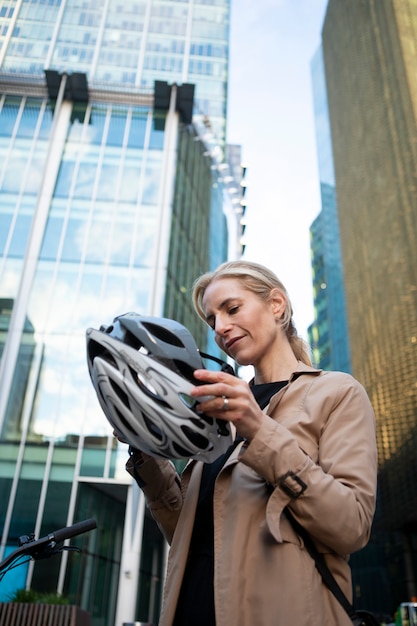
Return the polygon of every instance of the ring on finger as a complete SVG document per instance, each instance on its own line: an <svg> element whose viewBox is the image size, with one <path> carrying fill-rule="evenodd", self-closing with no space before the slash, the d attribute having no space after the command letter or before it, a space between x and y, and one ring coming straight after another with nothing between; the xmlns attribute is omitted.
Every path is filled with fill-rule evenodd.
<svg viewBox="0 0 417 626"><path fill-rule="evenodd" d="M224 395L222 396L223 400L223 404L221 408L225 411L228 410L229 404L229 399L225 396Z"/></svg>

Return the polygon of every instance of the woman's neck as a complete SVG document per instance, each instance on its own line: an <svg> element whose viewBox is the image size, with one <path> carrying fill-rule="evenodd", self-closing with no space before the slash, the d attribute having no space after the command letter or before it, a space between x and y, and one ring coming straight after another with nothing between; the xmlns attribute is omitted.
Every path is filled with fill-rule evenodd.
<svg viewBox="0 0 417 626"><path fill-rule="evenodd" d="M263 364L259 367L254 366L254 383L258 384L288 380L293 372L297 369L298 362L290 347L290 352L286 351L281 352L279 360L275 359L273 363L267 364Z"/></svg>

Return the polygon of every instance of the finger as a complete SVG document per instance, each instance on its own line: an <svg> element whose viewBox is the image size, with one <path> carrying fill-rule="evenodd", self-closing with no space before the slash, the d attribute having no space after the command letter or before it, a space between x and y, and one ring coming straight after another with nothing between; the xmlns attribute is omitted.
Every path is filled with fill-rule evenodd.
<svg viewBox="0 0 417 626"><path fill-rule="evenodd" d="M201 398L205 398L209 401L224 397L229 397L233 395L230 386L225 385L221 383L211 383L213 384L202 385L198 385L192 388L191 393L190 391L191 396L197 399ZM216 408L221 403L217 402Z"/></svg>
<svg viewBox="0 0 417 626"><path fill-rule="evenodd" d="M221 417L226 419L226 413L233 409L232 399L224 395L222 396L213 396L209 399L204 399L204 401L198 403L198 411L214 417Z"/></svg>
<svg viewBox="0 0 417 626"><path fill-rule="evenodd" d="M216 371L204 369L196 369L193 374L196 379L202 381L211 382L209 383L218 382L224 382L232 384L233 381L238 380L235 376L226 372L220 371Z"/></svg>

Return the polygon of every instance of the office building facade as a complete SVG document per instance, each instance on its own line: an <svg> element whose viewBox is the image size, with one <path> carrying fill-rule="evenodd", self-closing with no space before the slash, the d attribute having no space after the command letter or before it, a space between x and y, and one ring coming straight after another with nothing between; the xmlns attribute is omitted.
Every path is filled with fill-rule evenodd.
<svg viewBox="0 0 417 626"><path fill-rule="evenodd" d="M313 59L311 68L313 89L316 138L320 180L321 210L310 229L311 253L315 318L308 330L309 341L315 365L323 369L350 372L349 341L346 314L343 272L340 243L331 136L322 49L320 47Z"/></svg>
<svg viewBox="0 0 417 626"><path fill-rule="evenodd" d="M196 276L224 260L240 256L241 187L225 157L229 0L204 1L142 0L82 0L18 1L0 0L0 477L1 559L16 547L17 537L32 532L41 537L55 529L93 516L99 528L71 542L82 548L81 554L67 552L47 560L22 565L6 575L2 587L2 597L20 587L61 593L92 614L93 624L111 626L134 621L158 621L166 547L145 508L143 497L124 471L127 449L117 444L100 409L86 369L85 330L109 323L117 315L128 311L175 318L190 328L201 348L206 346L206 332L190 308L190 290Z"/></svg>
<svg viewBox="0 0 417 626"><path fill-rule="evenodd" d="M415 458L417 423L417 246L417 88L416 63L417 3L413 0L358 0L351 4L340 0L329 0L322 33L322 44L334 166L352 373L365 385L375 410L379 459L379 499L373 534L383 533L384 568L380 568L375 589L375 604L393 611L399 603L417 596L417 492L416 487L417 469Z"/></svg>

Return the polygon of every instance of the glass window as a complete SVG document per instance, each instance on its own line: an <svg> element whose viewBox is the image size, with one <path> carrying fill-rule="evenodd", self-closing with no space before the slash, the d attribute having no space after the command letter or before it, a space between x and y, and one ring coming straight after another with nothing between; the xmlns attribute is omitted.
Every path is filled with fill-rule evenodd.
<svg viewBox="0 0 417 626"><path fill-rule="evenodd" d="M89 476L102 477L104 472L104 468L106 456L106 450L101 447L93 448L89 447L84 447L82 455L82 458L80 470L80 475L85 476ZM105 419L104 414L102 419Z"/></svg>
<svg viewBox="0 0 417 626"><path fill-rule="evenodd" d="M21 99L13 97L6 97L4 105L0 112L0 136L11 136L14 128L19 110Z"/></svg>
<svg viewBox="0 0 417 626"><path fill-rule="evenodd" d="M51 105L48 103L44 111L44 112L38 137L41 139L48 139L50 134L51 129L53 120L53 111Z"/></svg>
<svg viewBox="0 0 417 626"><path fill-rule="evenodd" d="M141 268L137 268L130 278L124 298L125 310L131 310L141 314L145 314L149 311L151 290L149 286L154 272L149 268Z"/></svg>
<svg viewBox="0 0 417 626"><path fill-rule="evenodd" d="M62 254L62 260L67 261L76 262L80 261L83 247L83 244L86 232L86 217L80 217L78 218L72 217L68 222L66 229Z"/></svg>
<svg viewBox="0 0 417 626"><path fill-rule="evenodd" d="M86 254L86 262L92 262L96 263L99 262L104 263L106 259L108 242L110 236L109 227L109 223L95 216L90 229L87 243Z"/></svg>
<svg viewBox="0 0 417 626"><path fill-rule="evenodd" d="M6 244L12 219L12 212L4 213L2 208L2 213L0 213L0 255L4 254Z"/></svg>
<svg viewBox="0 0 417 626"><path fill-rule="evenodd" d="M24 172L26 167L28 156L27 151L15 150L8 160L6 167L6 170L1 189L5 192L10 192L19 193L22 183L22 172Z"/></svg>
<svg viewBox="0 0 417 626"><path fill-rule="evenodd" d="M161 170L160 155L158 154L159 159L149 160L146 169L142 199L144 204L157 204L159 200L160 188L160 178Z"/></svg>
<svg viewBox="0 0 417 626"><path fill-rule="evenodd" d="M42 483L40 479L27 478L19 481L14 508L12 521L10 529L10 536L18 538L19 536L29 534L34 531ZM22 469L28 474L27 462Z"/></svg>
<svg viewBox="0 0 417 626"><path fill-rule="evenodd" d="M108 200L110 201L115 198L117 191L119 172L119 165L116 163L103 163L101 170L99 182L97 192L97 198L103 200Z"/></svg>
<svg viewBox="0 0 417 626"><path fill-rule="evenodd" d="M162 150L164 143L164 131L166 114L161 112L154 112L153 121L151 128L150 138L149 143L149 148L152 149Z"/></svg>
<svg viewBox="0 0 417 626"><path fill-rule="evenodd" d="M110 314L106 317L108 313L106 310L106 305L103 306L101 301L102 295L102 281L103 283L102 268L96 272L93 267L86 265L84 267L79 290L79 305L75 311L76 318L74 321L79 328L86 328L90 326L95 326L95 324L108 323L113 319ZM104 293L104 301L108 301L108 295Z"/></svg>
<svg viewBox="0 0 417 626"><path fill-rule="evenodd" d="M111 268L108 275L105 280L104 290L103 291L105 295L102 305L103 309L103 314L108 321L109 322L116 316L126 311L126 298L129 297L128 290L129 290L128 279L125 269Z"/></svg>
<svg viewBox="0 0 417 626"><path fill-rule="evenodd" d="M41 101L28 100L25 104L23 112L21 116L17 132L17 137L22 137L33 138L34 130L37 124L40 111L40 105Z"/></svg>
<svg viewBox="0 0 417 626"><path fill-rule="evenodd" d="M107 145L120 146L123 144L124 135L126 122L126 112L117 111L113 111L110 120L106 142Z"/></svg>
<svg viewBox="0 0 417 626"><path fill-rule="evenodd" d="M40 259L49 259L53 260L56 257L62 229L63 221L63 217L54 217L50 216L47 223L44 237L40 254Z"/></svg>
<svg viewBox="0 0 417 626"><path fill-rule="evenodd" d="M88 142L96 145L100 145L102 141L103 131L106 118L106 109L94 106L91 112L88 129Z"/></svg>
<svg viewBox="0 0 417 626"><path fill-rule="evenodd" d="M22 271L22 259L6 257L5 261L3 263L3 269L1 277L1 297L15 298L16 296L20 282Z"/></svg>
<svg viewBox="0 0 417 626"><path fill-rule="evenodd" d="M68 197L72 181L75 165L75 161L62 161L58 174L57 179L54 195L58 197Z"/></svg>
<svg viewBox="0 0 417 626"><path fill-rule="evenodd" d="M31 160L26 174L24 191L28 194L37 194L39 190L42 180L46 155L44 146L40 147L38 142L36 153Z"/></svg>
<svg viewBox="0 0 417 626"><path fill-rule="evenodd" d="M157 223L157 219L153 207L141 207L140 219L137 226L136 238L134 248L134 264L140 266L140 265L149 266L152 262L156 243Z"/></svg>
<svg viewBox="0 0 417 626"><path fill-rule="evenodd" d="M9 252L10 256L23 257L25 253L29 232L31 226L32 220L32 215L24 215L20 214L17 219L14 227Z"/></svg>
<svg viewBox="0 0 417 626"><path fill-rule="evenodd" d="M74 192L74 196L80 198L89 199L92 197L96 173L96 163L90 163L82 162L80 165L77 176L77 179Z"/></svg>
<svg viewBox="0 0 417 626"><path fill-rule="evenodd" d="M131 148L138 148L142 149L144 146L146 128L147 120L147 112L142 112L144 113L133 114L130 125L130 129L127 146Z"/></svg>
<svg viewBox="0 0 417 626"><path fill-rule="evenodd" d="M119 195L119 200L122 202L135 202L137 198L139 186L141 169L140 165L136 166L127 166L123 167L122 182Z"/></svg>
<svg viewBox="0 0 417 626"><path fill-rule="evenodd" d="M130 256L132 237L132 230L130 222L119 222L119 221L114 224L112 230L110 263L128 265Z"/></svg>
<svg viewBox="0 0 417 626"><path fill-rule="evenodd" d="M40 536L45 536L55 530L66 526L68 511L68 505L70 498L72 482L67 482L51 480L48 484L43 521L41 527ZM43 592L55 592L58 578L61 559L57 557L53 558L36 561L33 574L32 585L33 589L42 589ZM54 456L56 459L56 450Z"/></svg>

